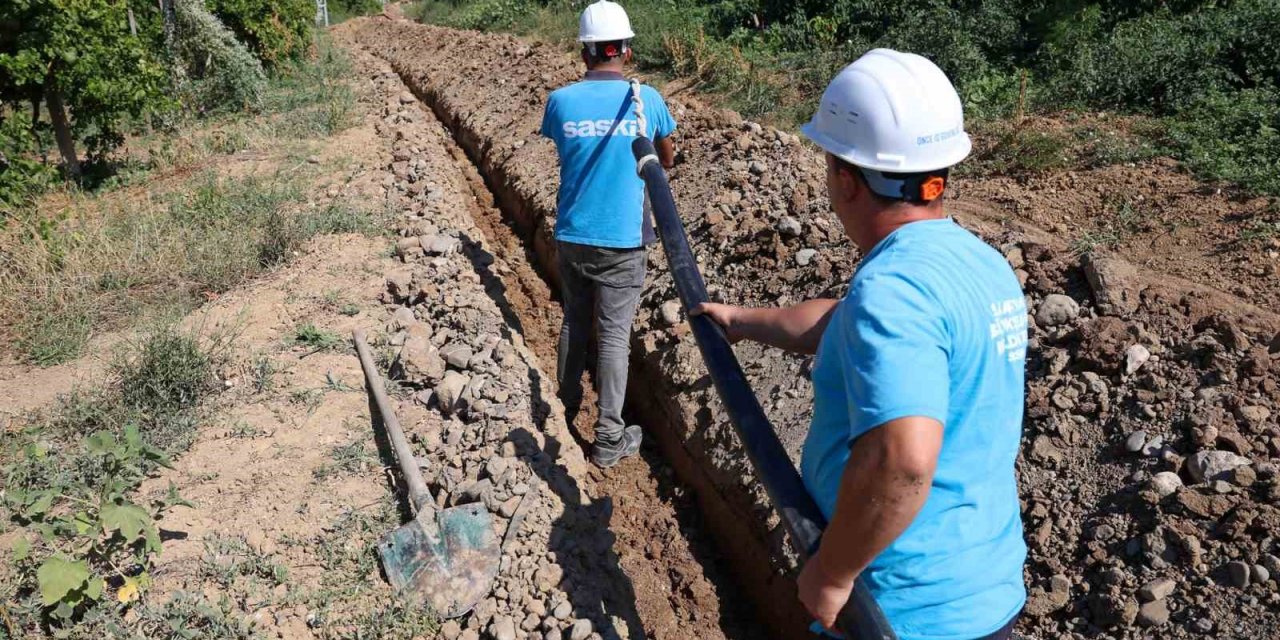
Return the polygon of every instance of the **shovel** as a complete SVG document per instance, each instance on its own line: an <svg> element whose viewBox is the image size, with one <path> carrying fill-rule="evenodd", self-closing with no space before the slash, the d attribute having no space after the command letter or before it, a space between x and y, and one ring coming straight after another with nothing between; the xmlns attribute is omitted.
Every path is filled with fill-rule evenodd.
<svg viewBox="0 0 1280 640"><path fill-rule="evenodd" d="M427 487L386 394L383 382L369 351L363 330L355 330L353 338L369 388L373 395L408 489L408 498L415 515L412 521L387 534L379 543L378 550L385 573L399 596L415 604L425 603L443 618L454 618L464 615L489 593L499 568L500 546L493 531L491 516L482 504L475 503L439 510Z"/></svg>

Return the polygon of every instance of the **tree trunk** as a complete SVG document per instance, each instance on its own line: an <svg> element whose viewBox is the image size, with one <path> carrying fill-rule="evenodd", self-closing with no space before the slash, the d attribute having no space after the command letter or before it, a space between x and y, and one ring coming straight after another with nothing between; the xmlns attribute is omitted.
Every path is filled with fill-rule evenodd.
<svg viewBox="0 0 1280 640"><path fill-rule="evenodd" d="M128 22L130 30L131 36L137 37L137 26L134 14L131 7L126 7L127 11Z"/></svg>
<svg viewBox="0 0 1280 640"><path fill-rule="evenodd" d="M168 54L172 59L176 59L176 21L175 0L159 0L159 4L162 18L164 43Z"/></svg>
<svg viewBox="0 0 1280 640"><path fill-rule="evenodd" d="M37 151L40 157L42 162L47 161L47 153L39 134L38 125L40 118L40 97L38 94L31 97L31 108L32 106L31 118L30 133L34 142L34 147Z"/></svg>
<svg viewBox="0 0 1280 640"><path fill-rule="evenodd" d="M81 169L78 159L74 140L61 95L52 82L47 82L45 91L47 106L58 146L66 167L67 173L73 178L78 180L81 176Z"/></svg>

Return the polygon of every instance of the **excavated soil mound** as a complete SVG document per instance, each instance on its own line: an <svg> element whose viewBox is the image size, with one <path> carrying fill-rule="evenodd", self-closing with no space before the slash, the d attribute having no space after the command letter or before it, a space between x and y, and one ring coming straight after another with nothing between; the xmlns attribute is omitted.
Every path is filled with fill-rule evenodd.
<svg viewBox="0 0 1280 640"><path fill-rule="evenodd" d="M1032 594L1021 630L1037 637L1273 637L1280 623L1280 560L1274 532L1280 523L1280 486L1277 482L1280 341L1273 294L1255 306L1232 294L1275 293L1268 250L1250 252L1232 238L1231 216L1257 205L1196 187L1165 164L1157 162L1020 182L1001 178L961 181L950 211L1003 252L1026 285L1031 325L1024 449L1018 467L1028 544L1027 582ZM858 258L827 211L821 156L795 137L692 102L672 100L681 161L672 173L672 188L714 298L745 304L781 304L842 293ZM574 62L555 49L504 37L371 18L339 26L340 36L385 60L434 111L479 168L505 213L554 280L552 230L558 174L553 147L537 135L545 95L580 75ZM680 314L663 255L655 250L634 337L631 409L650 429L680 476L697 490L700 505L774 635L798 634L788 578L792 558L708 379ZM737 352L785 442L796 455L811 410L810 359L745 344ZM1111 188L1156 204L1149 214L1171 222L1214 219L1199 237L1180 231L1167 243L1160 224L1133 227L1120 245L1138 265L1101 254L1082 256L1066 244L1071 231L1106 226L1094 216ZM1052 180L1073 198L1048 196Z"/></svg>

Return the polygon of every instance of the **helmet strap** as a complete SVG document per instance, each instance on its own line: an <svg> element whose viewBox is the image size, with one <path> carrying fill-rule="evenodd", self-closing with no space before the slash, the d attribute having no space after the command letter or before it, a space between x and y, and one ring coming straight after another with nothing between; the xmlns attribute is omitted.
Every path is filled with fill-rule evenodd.
<svg viewBox="0 0 1280 640"><path fill-rule="evenodd" d="M905 201L917 204L928 204L941 197L949 176L949 168L936 171L920 173L891 173L858 167L865 181L874 193L886 198Z"/></svg>
<svg viewBox="0 0 1280 640"><path fill-rule="evenodd" d="M629 41L625 40L619 41L612 41L608 43L598 42L591 42L585 43L589 52L594 59L601 60L608 60L625 55L629 48ZM602 58L600 50L598 45L607 44L612 44L615 42L619 44L617 55L607 58Z"/></svg>

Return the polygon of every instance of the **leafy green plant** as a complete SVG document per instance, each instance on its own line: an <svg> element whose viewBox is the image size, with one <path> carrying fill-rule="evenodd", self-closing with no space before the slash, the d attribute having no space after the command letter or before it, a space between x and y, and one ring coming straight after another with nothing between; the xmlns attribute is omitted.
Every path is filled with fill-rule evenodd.
<svg viewBox="0 0 1280 640"><path fill-rule="evenodd" d="M32 573L44 613L54 626L66 626L100 603L108 588L115 589L115 599L123 604L133 601L150 583L148 571L153 556L162 550L156 521L172 506L189 505L172 486L164 498L142 506L129 498L133 488L156 467L169 467L168 458L158 449L144 442L137 426L130 423L119 437L109 432L98 432L82 440L79 464L96 467L95 482L87 485L64 481L41 487L11 485L3 497L16 522L26 530L13 546L14 556L29 581ZM36 440L23 449L24 463L39 465L54 452L46 445Z"/></svg>

